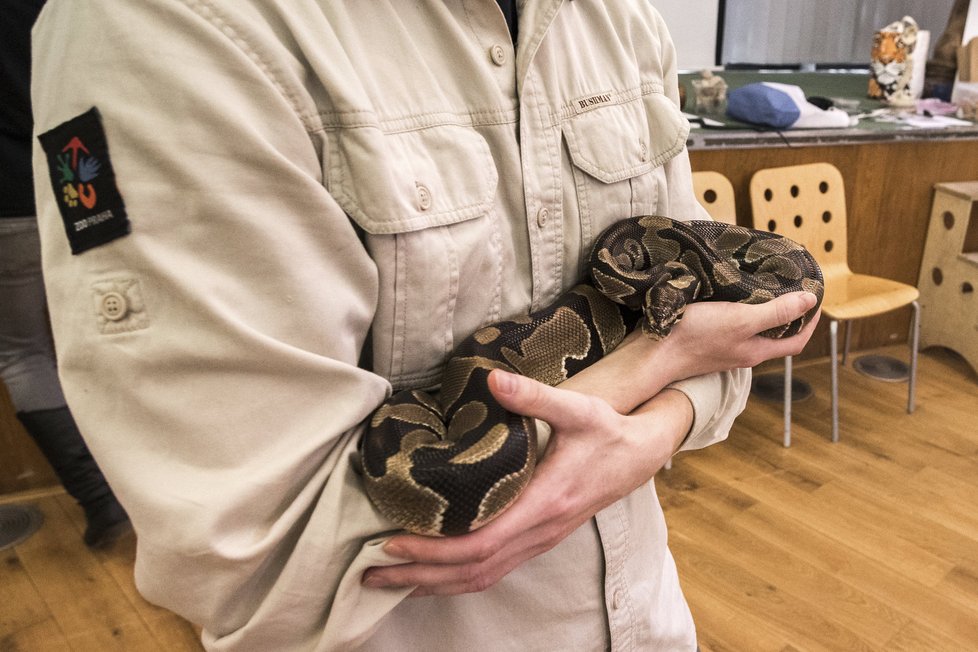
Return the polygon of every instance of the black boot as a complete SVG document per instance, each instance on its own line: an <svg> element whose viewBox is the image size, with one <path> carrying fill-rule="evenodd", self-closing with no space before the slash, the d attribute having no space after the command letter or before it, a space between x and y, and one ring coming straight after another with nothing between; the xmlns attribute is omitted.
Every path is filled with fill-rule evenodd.
<svg viewBox="0 0 978 652"><path fill-rule="evenodd" d="M66 490L84 509L87 525L83 540L89 548L102 548L108 546L131 528L128 516L116 499L80 434L68 408L53 409L17 413L18 418L32 437L55 471Z"/></svg>

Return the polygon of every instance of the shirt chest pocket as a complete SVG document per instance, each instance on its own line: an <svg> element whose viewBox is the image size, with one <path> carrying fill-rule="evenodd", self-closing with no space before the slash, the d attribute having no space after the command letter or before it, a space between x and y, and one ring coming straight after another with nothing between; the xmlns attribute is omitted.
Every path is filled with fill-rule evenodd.
<svg viewBox="0 0 978 652"><path fill-rule="evenodd" d="M395 388L426 386L437 382L442 364L458 340L481 326L486 319L498 314L500 295L500 229L493 209L498 177L487 142L476 130L458 125L441 125L393 133L370 127L343 129L327 134L324 171L328 190L364 234L365 244L378 269L378 304L371 335L373 371L387 378Z"/></svg>
<svg viewBox="0 0 978 652"><path fill-rule="evenodd" d="M618 220L632 216L662 213L668 210L666 202L664 165L684 149L690 126L675 104L659 91L645 89L644 93L632 99L591 106L565 119L561 126L569 156L574 192L565 196L569 209L578 213L581 225L581 255L586 256L595 237L606 227Z"/></svg>

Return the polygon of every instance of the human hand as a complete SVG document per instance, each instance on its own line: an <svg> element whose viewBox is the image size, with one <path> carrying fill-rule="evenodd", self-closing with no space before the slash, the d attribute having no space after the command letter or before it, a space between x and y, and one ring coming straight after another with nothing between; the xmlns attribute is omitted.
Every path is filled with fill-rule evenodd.
<svg viewBox="0 0 978 652"><path fill-rule="evenodd" d="M805 315L817 302L815 295L807 292L793 292L761 304L713 302L698 302L689 306L683 319L666 340L666 350L662 354L669 357L683 370L687 377L737 368L753 367L766 360L800 354L816 327L821 313L819 312L794 336L779 339L759 335L765 330L786 324Z"/></svg>
<svg viewBox="0 0 978 652"><path fill-rule="evenodd" d="M450 595L480 591L488 588L525 561L551 549L592 516L648 481L669 459L691 426L692 410L687 398L679 391L665 390L630 415L621 415L604 400L582 393L548 386L520 376L494 371L490 376L490 388L497 400L509 410L546 421L553 428L548 448L524 493L510 508L480 530L461 536L443 539L411 535L397 535L384 547L387 553L405 560L406 564L370 569L364 574L364 584L374 587L417 586L411 596Z"/></svg>

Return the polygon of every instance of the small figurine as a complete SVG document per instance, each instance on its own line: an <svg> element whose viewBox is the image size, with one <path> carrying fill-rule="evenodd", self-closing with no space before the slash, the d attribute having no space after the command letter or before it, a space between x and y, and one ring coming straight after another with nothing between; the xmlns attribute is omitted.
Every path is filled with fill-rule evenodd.
<svg viewBox="0 0 978 652"><path fill-rule="evenodd" d="M711 70L701 70L700 78L691 81L694 90L693 111L699 114L719 115L725 112L727 99L727 84L723 78L715 75Z"/></svg>
<svg viewBox="0 0 978 652"><path fill-rule="evenodd" d="M913 56L917 40L918 26L915 20L908 15L900 20L894 22L875 33L871 53L869 91L869 98L878 99L893 107L913 107L914 101L911 80L913 73Z"/></svg>

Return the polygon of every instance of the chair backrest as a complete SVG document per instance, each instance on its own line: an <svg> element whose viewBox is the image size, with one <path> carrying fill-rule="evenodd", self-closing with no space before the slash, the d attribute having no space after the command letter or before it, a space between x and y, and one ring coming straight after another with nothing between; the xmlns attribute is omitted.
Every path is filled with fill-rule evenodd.
<svg viewBox="0 0 978 652"><path fill-rule="evenodd" d="M826 162L764 169L755 172L750 181L750 195L754 228L774 232L787 237L805 246L815 258L826 275L849 272L847 260L847 228L845 190L842 175L836 167Z"/></svg>
<svg viewBox="0 0 978 652"><path fill-rule="evenodd" d="M714 220L732 224L736 224L736 211L734 191L731 182L723 174L712 171L701 171L692 173L694 191L699 202L707 211Z"/></svg>

